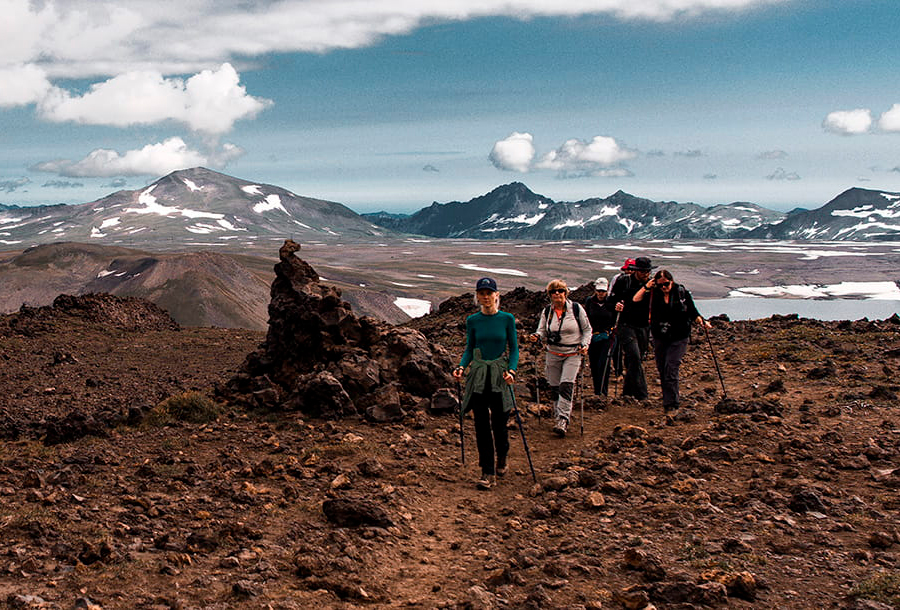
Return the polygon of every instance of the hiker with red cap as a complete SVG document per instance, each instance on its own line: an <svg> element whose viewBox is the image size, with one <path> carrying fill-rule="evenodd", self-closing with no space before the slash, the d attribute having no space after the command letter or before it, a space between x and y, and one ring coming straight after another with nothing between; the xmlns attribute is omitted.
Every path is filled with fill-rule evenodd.
<svg viewBox="0 0 900 610"><path fill-rule="evenodd" d="M629 265L631 272L617 277L605 302L607 307L612 311L620 313L617 335L623 354L625 370L622 395L644 401L648 396L647 385L642 363L643 357L649 347L649 299L635 301L634 298L638 291L652 288L650 274L653 267L650 259L646 257L638 257Z"/></svg>

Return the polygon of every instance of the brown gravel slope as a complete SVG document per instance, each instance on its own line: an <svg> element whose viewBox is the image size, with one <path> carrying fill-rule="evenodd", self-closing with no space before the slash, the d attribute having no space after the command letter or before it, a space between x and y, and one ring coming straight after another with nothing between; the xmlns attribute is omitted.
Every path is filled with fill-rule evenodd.
<svg viewBox="0 0 900 610"><path fill-rule="evenodd" d="M706 341L692 345L683 368L684 409L671 418L660 413L654 373L646 362L653 393L648 404L584 399L584 434L554 439L523 384L517 389L539 484L533 485L518 431L512 431L511 473L491 492L475 491L474 434L466 420L466 465L461 465L455 418L414 410L401 424L371 425L356 418L333 422L306 419L297 413L251 414L229 411L209 424L129 425L101 413L128 415L128 408L192 389L205 392L226 379L261 338L259 333L205 329L124 328L90 316L48 312L26 332L6 317L0 339L4 359L0 403L5 438L0 455L0 604L7 607L196 608L646 608L885 608L900 601L900 564L897 510L900 505L900 427L894 378L900 364L900 321L828 323L784 318L738 323L718 322L710 333L729 396L725 402ZM77 411L100 422L77 440L46 445L47 420ZM450 332L447 348L459 350L458 337ZM529 374L532 354L525 354L521 370Z"/></svg>

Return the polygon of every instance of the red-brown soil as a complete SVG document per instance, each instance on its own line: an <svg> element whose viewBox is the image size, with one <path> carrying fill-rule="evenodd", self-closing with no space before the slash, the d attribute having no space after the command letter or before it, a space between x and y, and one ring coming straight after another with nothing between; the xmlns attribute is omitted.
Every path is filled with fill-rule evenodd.
<svg viewBox="0 0 900 610"><path fill-rule="evenodd" d="M170 395L195 389L211 396L262 339L262 333L213 329L174 329L155 318L145 326L121 317L45 310L27 320L0 323L0 432L0 606L60 608L645 608L883 608L900 600L900 564L897 511L900 506L900 427L894 378L900 366L899 321L829 323L785 318L736 323L717 321L710 334L730 401L722 401L722 388L704 336L691 347L681 372L685 407L672 418L661 413L651 361L645 362L652 391L649 403L584 399L584 437L578 416L567 439L555 439L520 382L519 402L539 483L533 484L518 431L512 430L511 472L492 491L480 493L473 484L477 470L471 419L466 422L466 464L461 465L456 418L413 411L401 424L375 425L354 417L333 422L306 419L296 413L249 413L228 409L212 423L127 424ZM422 328L456 355L460 350L459 312L452 306ZM48 430L75 411L94 422L80 438L47 445ZM370 518L369 523L337 525L323 509L328 499L343 499ZM532 354L525 353L519 376L531 382Z"/></svg>

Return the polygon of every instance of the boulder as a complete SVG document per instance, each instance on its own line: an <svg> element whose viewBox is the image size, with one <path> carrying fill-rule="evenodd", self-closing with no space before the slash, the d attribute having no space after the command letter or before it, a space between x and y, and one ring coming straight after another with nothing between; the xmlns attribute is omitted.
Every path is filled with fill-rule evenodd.
<svg viewBox="0 0 900 610"><path fill-rule="evenodd" d="M413 405L432 396L437 390L450 384L452 363L448 352L412 328L394 327L370 317L357 317L336 287L321 284L317 272L296 255L301 245L287 239L279 251L280 261L274 266L275 276L270 291L269 326L265 342L247 357L241 368L219 392L221 398L248 408L298 410L313 416L333 419L364 412L373 421L397 421L402 415L399 396Z"/></svg>

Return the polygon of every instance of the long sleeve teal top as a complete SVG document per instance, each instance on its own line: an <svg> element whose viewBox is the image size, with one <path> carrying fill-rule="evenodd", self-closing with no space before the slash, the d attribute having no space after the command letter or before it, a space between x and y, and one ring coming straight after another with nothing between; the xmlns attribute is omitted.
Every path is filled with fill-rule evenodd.
<svg viewBox="0 0 900 610"><path fill-rule="evenodd" d="M475 348L481 349L482 357L486 360L494 360L502 356L508 347L509 353L509 370L516 371L518 363L519 354L515 324L515 317L510 313L501 311L492 315L486 315L479 311L466 319L467 344L459 365L465 367L472 362Z"/></svg>

